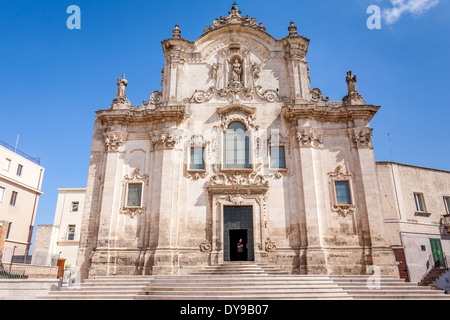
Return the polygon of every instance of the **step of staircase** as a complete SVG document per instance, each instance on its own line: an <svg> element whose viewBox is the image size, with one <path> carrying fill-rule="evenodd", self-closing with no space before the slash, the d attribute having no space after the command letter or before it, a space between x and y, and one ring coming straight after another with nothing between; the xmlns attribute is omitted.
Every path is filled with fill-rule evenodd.
<svg viewBox="0 0 450 320"><path fill-rule="evenodd" d="M157 275L153 276L97 276L86 279L83 283L69 287L64 287L57 291L51 291L46 295L40 296L36 299L49 300L85 300L125 300L129 299L150 300L292 300L301 299L305 300L380 299L388 300L395 299L446 299L450 300L450 295L444 294L443 290L433 290L429 287L421 286L388 276L380 276L375 284L370 276L359 275L349 276L319 275L293 275L285 273L274 267L250 263L244 264L232 263L219 266L203 268L194 274L174 276ZM375 289L369 285L378 285Z"/></svg>
<svg viewBox="0 0 450 320"><path fill-rule="evenodd" d="M239 262L228 262L217 266L209 266L205 267L198 271L191 273L194 274L223 274L221 275L230 274L289 274L288 272L284 271L277 267L259 263Z"/></svg>

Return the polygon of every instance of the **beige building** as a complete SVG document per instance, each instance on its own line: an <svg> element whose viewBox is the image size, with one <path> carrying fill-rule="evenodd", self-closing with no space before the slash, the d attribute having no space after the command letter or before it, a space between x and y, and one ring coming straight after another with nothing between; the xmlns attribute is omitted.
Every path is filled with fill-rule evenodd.
<svg viewBox="0 0 450 320"><path fill-rule="evenodd" d="M6 262L10 262L13 254L16 256L27 256L30 248L35 219L39 198L43 193L41 189L44 172L44 168L40 164L39 159L32 157L10 145L0 140L0 219L4 233L4 241L3 256L0 256L0 260ZM0 241L1 248L3 241Z"/></svg>
<svg viewBox="0 0 450 320"><path fill-rule="evenodd" d="M39 225L36 233L33 251L33 258L32 263L39 265L55 265L57 259L65 259L65 267L75 267L79 246L81 222L83 211L85 192L85 188L62 188L58 190L58 196L55 213L54 221L53 225Z"/></svg>
<svg viewBox="0 0 450 320"><path fill-rule="evenodd" d="M110 106L96 112L78 259L81 279L91 275L140 274L186 274L208 265L217 265L238 259L236 244L241 237L246 246L241 259L277 266L292 273L309 274L366 274L378 267L381 273L398 276L396 261L385 230L383 210L371 137L370 121L380 107L366 103L356 87L356 78L350 70L341 80L348 83L342 101L329 101L318 88L311 88L307 59L309 39L298 34L294 22L286 23L288 31L285 38L276 39L269 34L263 24L233 6L227 16L214 19L197 39L192 41L182 38L180 26L175 25L172 36L162 42L164 59L161 90L152 92L148 100L133 106L126 95L127 78L117 78L118 93Z"/></svg>
<svg viewBox="0 0 450 320"><path fill-rule="evenodd" d="M396 254L401 276L413 282L419 282L436 266L444 267L448 265L448 260L446 256L450 255L450 172L435 169L425 168L391 162L377 162L377 169L378 178L388 239ZM448 273L439 279L439 287L450 290L450 274Z"/></svg>

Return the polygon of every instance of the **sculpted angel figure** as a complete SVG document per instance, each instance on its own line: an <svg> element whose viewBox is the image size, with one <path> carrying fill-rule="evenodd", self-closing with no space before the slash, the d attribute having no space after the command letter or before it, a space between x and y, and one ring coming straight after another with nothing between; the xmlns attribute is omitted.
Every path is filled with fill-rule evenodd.
<svg viewBox="0 0 450 320"><path fill-rule="evenodd" d="M122 75L122 79L117 79L117 84L118 88L117 93L117 97L126 97L126 93L125 88L128 84L128 82L125 78L125 75Z"/></svg>

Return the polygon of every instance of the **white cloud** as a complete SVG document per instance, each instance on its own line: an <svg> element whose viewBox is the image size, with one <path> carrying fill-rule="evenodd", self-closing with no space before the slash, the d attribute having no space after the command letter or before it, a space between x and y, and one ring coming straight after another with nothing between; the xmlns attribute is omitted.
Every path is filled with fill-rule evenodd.
<svg viewBox="0 0 450 320"><path fill-rule="evenodd" d="M423 13L433 7L437 5L441 0L390 0L390 1L394 8L384 9L383 14L384 18L387 24L392 24L398 21L402 15L409 13L416 14L418 15Z"/></svg>

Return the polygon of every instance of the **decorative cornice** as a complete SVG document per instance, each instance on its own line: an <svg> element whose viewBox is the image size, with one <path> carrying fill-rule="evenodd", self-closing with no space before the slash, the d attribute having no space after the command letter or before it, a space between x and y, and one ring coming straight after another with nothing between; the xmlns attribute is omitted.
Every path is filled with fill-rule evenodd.
<svg viewBox="0 0 450 320"><path fill-rule="evenodd" d="M342 105L342 103L336 105L330 102L323 106L320 106L314 103L310 104L292 105L282 107L282 115L289 121L296 121L299 119L310 119L320 121L350 121L360 119L367 121L371 120L380 107L372 105Z"/></svg>
<svg viewBox="0 0 450 320"><path fill-rule="evenodd" d="M116 110L102 110L96 111L97 118L101 120L104 125L121 124L150 124L161 123L167 121L175 121L179 123L183 122L186 118L186 109L184 105L177 105L175 106L159 106L153 109L135 110L126 109Z"/></svg>

